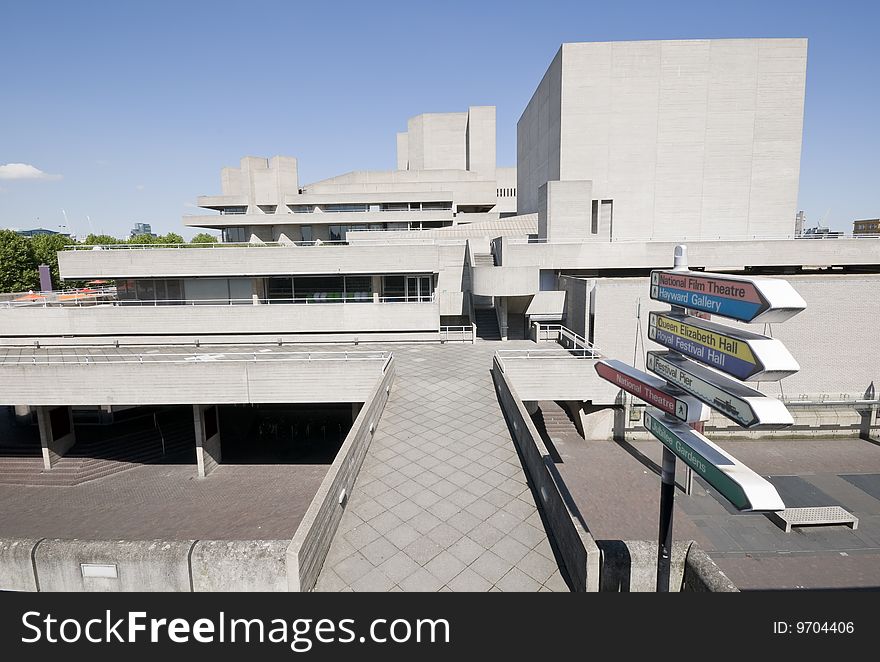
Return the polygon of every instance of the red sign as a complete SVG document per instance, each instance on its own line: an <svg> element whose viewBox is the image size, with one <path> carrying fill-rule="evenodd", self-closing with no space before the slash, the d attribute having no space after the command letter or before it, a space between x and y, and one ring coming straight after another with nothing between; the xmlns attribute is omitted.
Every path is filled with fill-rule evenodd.
<svg viewBox="0 0 880 662"><path fill-rule="evenodd" d="M673 416L680 416L682 412L675 410L679 400L656 388L665 382L643 373L643 377L638 377L633 373L641 373L625 364L620 363L620 368L611 366L609 361L600 361L595 364L596 371L600 377L614 384L623 390ZM622 368L629 368L626 372Z"/></svg>

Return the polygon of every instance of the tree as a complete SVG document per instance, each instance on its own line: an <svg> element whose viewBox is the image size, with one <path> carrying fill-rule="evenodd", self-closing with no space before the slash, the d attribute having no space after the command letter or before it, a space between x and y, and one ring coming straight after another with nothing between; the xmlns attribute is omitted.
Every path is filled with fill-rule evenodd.
<svg viewBox="0 0 880 662"><path fill-rule="evenodd" d="M202 232L193 236L190 243L195 244L202 244L219 243L219 238L216 236L206 232Z"/></svg>
<svg viewBox="0 0 880 662"><path fill-rule="evenodd" d="M11 230L2 229L0 233L0 292L19 292L34 289L39 290L39 277L32 246L30 241Z"/></svg>
<svg viewBox="0 0 880 662"><path fill-rule="evenodd" d="M42 264L49 265L54 289L61 289L61 280L58 265L58 251L64 250L65 247L74 243L69 236L61 234L53 235L38 235L31 238L30 243L35 263L38 266Z"/></svg>
<svg viewBox="0 0 880 662"><path fill-rule="evenodd" d="M133 236L129 239L127 243L132 244L140 245L147 244L154 244L161 243L157 237L151 234L145 234L140 234Z"/></svg>
<svg viewBox="0 0 880 662"><path fill-rule="evenodd" d="M89 234L82 243L89 245L103 245L122 244L126 243L125 241L109 235L103 234L97 235L93 234Z"/></svg>
<svg viewBox="0 0 880 662"><path fill-rule="evenodd" d="M164 235L157 237L156 243L165 244L182 244L186 243L182 236L174 232L170 232Z"/></svg>

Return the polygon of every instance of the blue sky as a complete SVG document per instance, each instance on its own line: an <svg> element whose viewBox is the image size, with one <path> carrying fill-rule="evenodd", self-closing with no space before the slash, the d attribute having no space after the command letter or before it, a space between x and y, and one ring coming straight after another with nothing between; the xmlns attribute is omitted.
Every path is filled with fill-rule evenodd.
<svg viewBox="0 0 880 662"><path fill-rule="evenodd" d="M0 169L0 227L59 227L67 217L70 230L82 235L92 230L125 236L134 222L151 222L155 231L193 234L180 223L199 195L220 193L219 170L246 155L293 155L299 159L300 184L356 169L392 169L395 165L395 132L405 129L407 117L423 112L462 111L469 105L497 105L499 165L515 165L517 119L562 41L747 37L808 37L810 41L799 205L812 223L824 218L829 226L849 230L853 219L880 216L880 68L876 32L880 19L880 3L872 1L614 2L420 2L310 2L278 1L20 2L0 3L0 164L27 164L47 176L22 167Z"/></svg>

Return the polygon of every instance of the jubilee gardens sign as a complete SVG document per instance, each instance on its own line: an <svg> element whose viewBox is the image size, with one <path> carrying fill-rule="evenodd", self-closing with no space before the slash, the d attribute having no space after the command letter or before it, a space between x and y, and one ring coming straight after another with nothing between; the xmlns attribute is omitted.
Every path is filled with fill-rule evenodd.
<svg viewBox="0 0 880 662"><path fill-rule="evenodd" d="M647 352L646 367L654 376L616 360L601 360L594 366L599 376L647 403L644 418L645 428L663 444L657 586L657 591L668 591L676 457L685 463L737 509L744 511L777 511L786 508L772 484L692 428L708 419L713 409L747 429L779 429L792 425L793 419L783 403L744 384L748 381L777 381L799 371L799 365L779 340L702 319L688 313L706 313L747 323L784 322L804 310L807 305L787 281L688 271L685 246L676 246L673 269L652 271L650 298L671 304L669 312L650 312L648 330L650 339L669 350Z"/></svg>

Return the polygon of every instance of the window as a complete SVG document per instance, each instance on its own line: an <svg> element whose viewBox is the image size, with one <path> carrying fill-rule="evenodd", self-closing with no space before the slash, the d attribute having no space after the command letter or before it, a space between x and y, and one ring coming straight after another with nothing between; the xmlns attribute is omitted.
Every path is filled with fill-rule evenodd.
<svg viewBox="0 0 880 662"><path fill-rule="evenodd" d="M372 302L372 276L345 276L345 300L349 302Z"/></svg>
<svg viewBox="0 0 880 662"><path fill-rule="evenodd" d="M302 299L312 302L340 302L344 299L345 285L343 276L306 276L293 278L294 290L294 296L297 300Z"/></svg>
<svg viewBox="0 0 880 662"><path fill-rule="evenodd" d="M219 208L221 215L241 215L246 214L247 208L246 206L231 206Z"/></svg>
<svg viewBox="0 0 880 662"><path fill-rule="evenodd" d="M322 208L324 212L364 212L368 211L368 205L360 203L347 203L345 204L331 204L323 205Z"/></svg>
<svg viewBox="0 0 880 662"><path fill-rule="evenodd" d="M222 241L225 243L246 243L248 240L245 227L238 226L240 227L227 227L222 230Z"/></svg>
<svg viewBox="0 0 880 662"><path fill-rule="evenodd" d="M265 214L274 214L278 205L258 205L259 209Z"/></svg>
<svg viewBox="0 0 880 662"><path fill-rule="evenodd" d="M422 202L422 210L451 210L452 206L452 202Z"/></svg>
<svg viewBox="0 0 880 662"><path fill-rule="evenodd" d="M270 303L290 303L293 296L293 285L292 278L288 277L273 277L267 279L266 288L266 296Z"/></svg>
<svg viewBox="0 0 880 662"><path fill-rule="evenodd" d="M598 234L598 210L599 200L592 200L591 221L591 234L595 235Z"/></svg>
<svg viewBox="0 0 880 662"><path fill-rule="evenodd" d="M313 238L312 225L302 225L301 228L301 236L303 242L312 242Z"/></svg>
<svg viewBox="0 0 880 662"><path fill-rule="evenodd" d="M399 202L397 203L383 203L381 206L381 211L409 211L409 204L404 202Z"/></svg>
<svg viewBox="0 0 880 662"><path fill-rule="evenodd" d="M314 205L290 205L289 208L295 213L312 213L314 210Z"/></svg>
<svg viewBox="0 0 880 662"><path fill-rule="evenodd" d="M405 276L387 275L383 277L383 297L388 300L396 301L402 301L405 297Z"/></svg>
<svg viewBox="0 0 880 662"><path fill-rule="evenodd" d="M347 226L339 225L330 225L329 228L329 236L331 241L341 241L345 239L346 232L347 230Z"/></svg>

